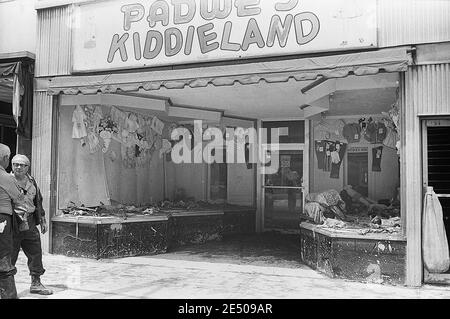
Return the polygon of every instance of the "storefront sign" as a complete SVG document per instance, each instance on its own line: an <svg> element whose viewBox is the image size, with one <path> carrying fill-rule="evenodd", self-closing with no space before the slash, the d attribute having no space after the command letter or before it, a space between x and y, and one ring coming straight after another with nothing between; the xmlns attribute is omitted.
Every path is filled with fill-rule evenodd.
<svg viewBox="0 0 450 319"><path fill-rule="evenodd" d="M73 71L85 71L144 67L270 56L274 56L326 51L357 49L377 46L376 29L376 0L332 0L328 1L308 0L162 0L155 1L134 0L112 0L81 4L76 7L73 40Z"/></svg>

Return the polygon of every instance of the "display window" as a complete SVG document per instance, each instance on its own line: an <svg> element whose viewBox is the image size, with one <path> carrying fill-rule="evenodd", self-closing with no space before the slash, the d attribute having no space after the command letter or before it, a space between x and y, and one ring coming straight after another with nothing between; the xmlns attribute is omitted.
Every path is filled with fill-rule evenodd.
<svg viewBox="0 0 450 319"><path fill-rule="evenodd" d="M221 131L221 123L204 123L200 128L198 137L192 120L178 116L168 116L166 113L142 108L134 108L120 105L86 104L69 105L66 103L58 108L58 216L94 216L149 215L167 209L199 210L204 209L221 209L225 206L254 207L254 167L243 162L239 163L227 162L225 140L217 141L218 148L214 148L208 153L208 146L211 140L208 136L208 129L214 128ZM220 156L213 151L221 151L224 160L209 162L202 159ZM234 151L236 158L239 150L245 153L245 149L235 147Z"/></svg>

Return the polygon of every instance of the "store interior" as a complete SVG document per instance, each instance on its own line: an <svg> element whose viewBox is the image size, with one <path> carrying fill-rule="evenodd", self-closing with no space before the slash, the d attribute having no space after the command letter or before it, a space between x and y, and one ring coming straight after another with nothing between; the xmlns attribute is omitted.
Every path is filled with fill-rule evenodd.
<svg viewBox="0 0 450 319"><path fill-rule="evenodd" d="M132 92L122 98L134 98L162 101L168 105L165 110L142 106L133 107L131 103L90 103L74 98L58 108L58 214L97 215L118 214L126 208L129 214L153 214L163 207L188 210L194 210L234 205L254 208L261 207L262 211L257 218L262 219L264 229L298 229L299 222L304 221L340 230L356 220L366 228L388 233L400 232L401 224L399 190L400 185L399 152L398 73L380 73L373 75L351 76L323 81L298 81L291 79L285 82L269 83L262 81L256 84L219 86L210 85L196 88L169 89L162 87L157 90ZM279 171L257 179L257 166L246 163L190 163L176 164L170 156L171 148L182 139L173 140L171 134L174 129L182 127L189 132L183 139L189 149L195 150L193 127L194 119L203 120L203 128L252 127L260 120L263 127L282 127L287 124L291 129L279 153ZM99 205L107 210L99 213Z"/></svg>

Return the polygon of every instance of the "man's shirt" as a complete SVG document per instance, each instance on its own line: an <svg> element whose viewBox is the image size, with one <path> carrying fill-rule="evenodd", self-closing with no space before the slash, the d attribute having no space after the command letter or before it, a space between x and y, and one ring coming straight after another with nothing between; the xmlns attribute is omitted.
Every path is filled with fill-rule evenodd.
<svg viewBox="0 0 450 319"><path fill-rule="evenodd" d="M12 201L15 205L19 205L23 204L24 196L21 192L13 176L7 173L5 169L0 165L0 214L5 214L12 215L13 210L12 205Z"/></svg>
<svg viewBox="0 0 450 319"><path fill-rule="evenodd" d="M17 183L18 186L21 192L24 196L24 198L23 202L20 206L20 207L15 208L16 213L18 213L22 218L22 215L26 212L30 214L34 212L36 208L34 204L34 201L36 194L37 191L34 185L30 180L28 176L25 176L26 182L26 183L25 187L21 187L18 182ZM11 176L16 180L14 175L11 171Z"/></svg>

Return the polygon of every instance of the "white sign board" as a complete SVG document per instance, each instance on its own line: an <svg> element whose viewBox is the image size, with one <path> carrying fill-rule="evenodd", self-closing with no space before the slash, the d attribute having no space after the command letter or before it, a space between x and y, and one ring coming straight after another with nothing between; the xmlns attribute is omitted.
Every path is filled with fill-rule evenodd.
<svg viewBox="0 0 450 319"><path fill-rule="evenodd" d="M109 0L111 1L90 2L77 5L74 13L75 21L73 36L73 71L87 71L146 67L272 56L299 54L314 52L359 49L377 46L376 25L376 0L186 0Z"/></svg>

